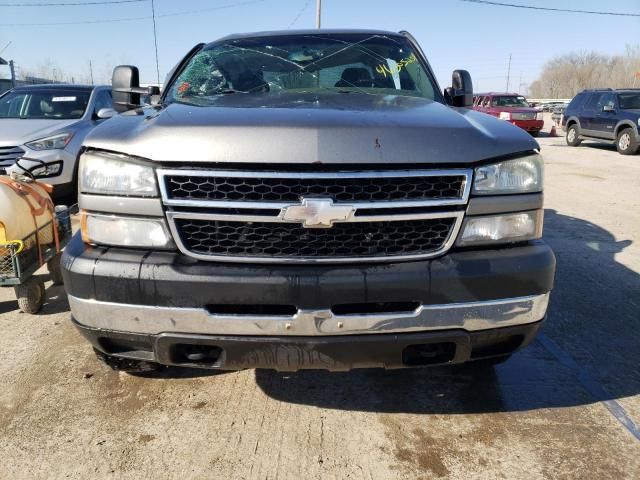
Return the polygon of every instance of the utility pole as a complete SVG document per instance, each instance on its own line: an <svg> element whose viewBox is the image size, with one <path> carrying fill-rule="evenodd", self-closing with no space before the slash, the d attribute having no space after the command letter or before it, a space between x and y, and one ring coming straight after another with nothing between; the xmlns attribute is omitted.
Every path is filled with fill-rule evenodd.
<svg viewBox="0 0 640 480"><path fill-rule="evenodd" d="M11 83L13 89L16 85L15 68L14 61L12 60L9 61L10 74L11 78Z"/></svg>
<svg viewBox="0 0 640 480"><path fill-rule="evenodd" d="M158 56L158 50L157 37L156 26L155 9L154 0L151 0L152 13L153 25L154 38L155 52L156 67L157 75L157 84L160 85L159 67Z"/></svg>
<svg viewBox="0 0 640 480"><path fill-rule="evenodd" d="M321 6L322 0L317 0L316 3L316 28L319 29L321 28Z"/></svg>
<svg viewBox="0 0 640 480"><path fill-rule="evenodd" d="M510 77L511 61L512 56L510 53L509 57L508 68L506 84L506 92L509 92Z"/></svg>
<svg viewBox="0 0 640 480"><path fill-rule="evenodd" d="M90 79L92 86L94 83L94 79L93 75L92 62L90 58L89 63L90 75Z"/></svg>

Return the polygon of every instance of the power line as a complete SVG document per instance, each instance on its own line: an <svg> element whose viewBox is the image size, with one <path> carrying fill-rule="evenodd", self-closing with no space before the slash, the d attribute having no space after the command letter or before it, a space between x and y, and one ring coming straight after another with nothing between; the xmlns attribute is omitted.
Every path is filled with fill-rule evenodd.
<svg viewBox="0 0 640 480"><path fill-rule="evenodd" d="M111 23L146 20L152 19L152 16L142 16L138 17L131 17L112 19L92 20L65 22L35 23L18 23L0 24L0 26L5 27L45 26L77 25ZM156 18L162 18L186 15L201 13L203 12L219 10L264 2L266 0L247 0L249 1L237 2L220 6L202 9L186 11L164 14L156 15Z"/></svg>
<svg viewBox="0 0 640 480"><path fill-rule="evenodd" d="M482 4L486 5L507 7L520 8L535 10L552 11L572 13L595 14L599 15L622 16L640 17L640 13L627 13L611 12L599 11L579 10L565 9L546 7L542 7L498 2L482 0L460 0L464 2Z"/></svg>
<svg viewBox="0 0 640 480"><path fill-rule="evenodd" d="M296 16L290 23L287 28L288 29L289 29L298 21L301 16L306 10L309 5L311 0L307 0L302 8Z"/></svg>
<svg viewBox="0 0 640 480"><path fill-rule="evenodd" d="M10 41L0 50L0 54L2 53L11 45L12 41Z"/></svg>
<svg viewBox="0 0 640 480"><path fill-rule="evenodd" d="M55 6L83 6L98 5L113 4L136 3L145 2L149 0L103 0L101 1L77 2L49 3L1 3L0 7L32 7Z"/></svg>

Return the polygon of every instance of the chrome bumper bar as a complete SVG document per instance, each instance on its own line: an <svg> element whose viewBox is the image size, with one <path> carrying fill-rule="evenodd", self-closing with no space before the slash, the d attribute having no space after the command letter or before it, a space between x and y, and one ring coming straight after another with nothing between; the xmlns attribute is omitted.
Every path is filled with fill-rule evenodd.
<svg viewBox="0 0 640 480"><path fill-rule="evenodd" d="M539 295L469 303L457 303L433 305L423 305L410 312L358 315L336 315L330 310L299 310L295 315L253 315L211 314L203 308L179 308L113 303L79 298L69 295L69 302L73 316L78 323L84 326L100 329L155 335L165 332L222 335L307 336L418 332L451 329L461 329L475 331L532 323L544 319L549 299L549 293Z"/></svg>

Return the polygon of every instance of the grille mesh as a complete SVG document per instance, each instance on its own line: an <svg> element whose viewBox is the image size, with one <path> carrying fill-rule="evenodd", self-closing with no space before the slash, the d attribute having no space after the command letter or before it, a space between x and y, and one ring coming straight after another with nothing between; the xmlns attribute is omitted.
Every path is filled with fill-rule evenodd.
<svg viewBox="0 0 640 480"><path fill-rule="evenodd" d="M258 178L176 175L168 175L165 180L169 199L188 200L239 201L270 202L297 202L302 197L314 197L331 198L336 202L361 202L417 200L428 199L453 199L463 197L465 175L401 177L331 178L274 178L266 177Z"/></svg>
<svg viewBox="0 0 640 480"><path fill-rule="evenodd" d="M15 146L0 146L0 163L9 162L13 163L17 159L21 157L25 153L23 149L19 147Z"/></svg>
<svg viewBox="0 0 640 480"><path fill-rule="evenodd" d="M533 112L515 112L511 114L511 118L514 120L535 120L537 115Z"/></svg>
<svg viewBox="0 0 640 480"><path fill-rule="evenodd" d="M404 221L336 223L332 228L314 229L304 228L298 224L263 222L239 222L185 219L176 219L176 225L183 243L190 252L203 255L289 258L304 257L346 257L350 258L426 254L439 250L443 247L455 222L454 218L409 220Z"/></svg>

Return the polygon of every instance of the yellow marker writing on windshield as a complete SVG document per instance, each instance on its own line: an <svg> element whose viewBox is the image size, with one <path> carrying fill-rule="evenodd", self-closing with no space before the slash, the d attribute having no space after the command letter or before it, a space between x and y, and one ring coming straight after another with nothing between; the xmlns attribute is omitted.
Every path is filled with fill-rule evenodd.
<svg viewBox="0 0 640 480"><path fill-rule="evenodd" d="M411 54L410 56L397 62L395 66L391 67L386 64L379 64L376 68L376 72L382 75L386 78L387 74L392 75L399 72L409 64L416 62L417 60L414 54Z"/></svg>

